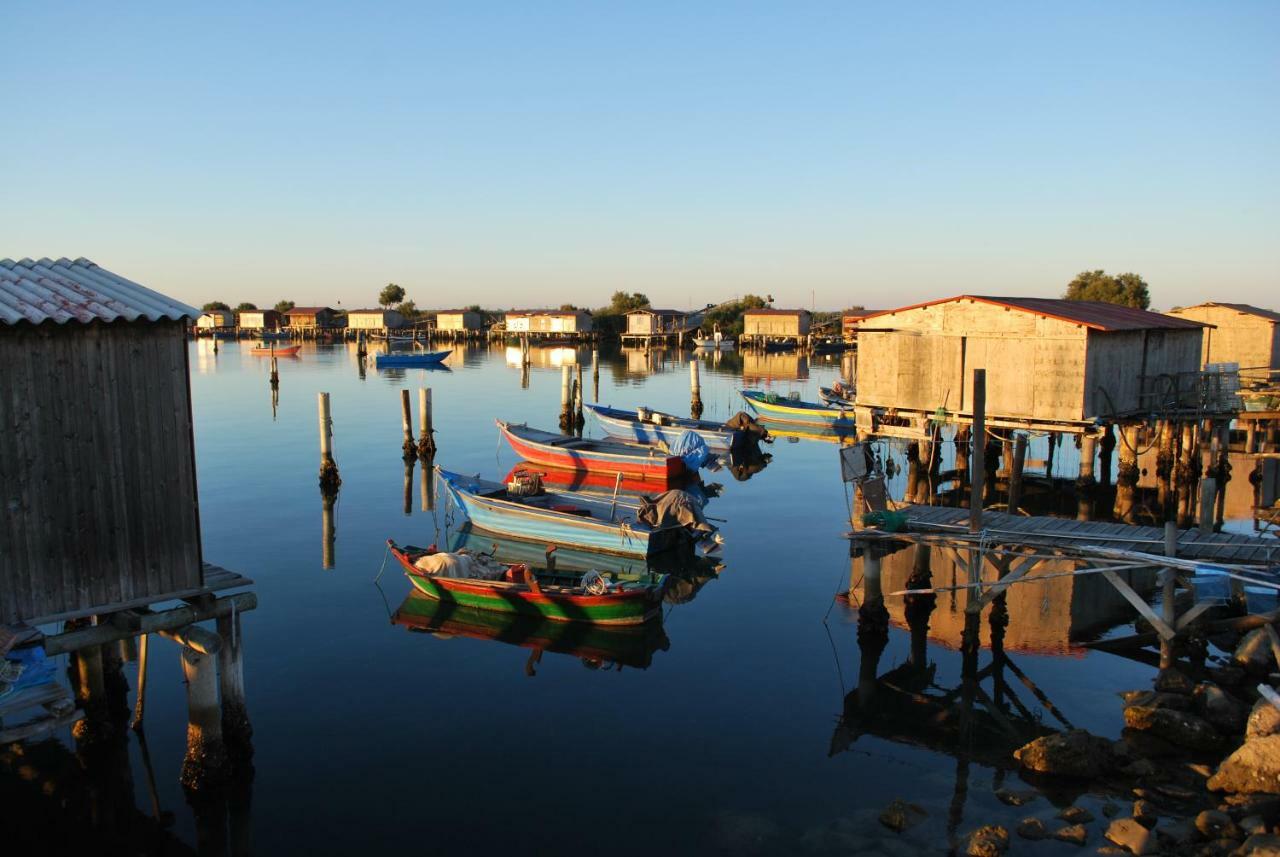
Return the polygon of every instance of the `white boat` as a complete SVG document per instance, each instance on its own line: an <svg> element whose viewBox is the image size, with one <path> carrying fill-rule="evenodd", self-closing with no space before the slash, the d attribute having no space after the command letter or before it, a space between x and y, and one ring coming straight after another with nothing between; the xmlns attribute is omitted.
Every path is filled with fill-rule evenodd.
<svg viewBox="0 0 1280 857"><path fill-rule="evenodd" d="M734 350L735 341L732 339L696 338L693 341L697 348L728 350Z"/></svg>

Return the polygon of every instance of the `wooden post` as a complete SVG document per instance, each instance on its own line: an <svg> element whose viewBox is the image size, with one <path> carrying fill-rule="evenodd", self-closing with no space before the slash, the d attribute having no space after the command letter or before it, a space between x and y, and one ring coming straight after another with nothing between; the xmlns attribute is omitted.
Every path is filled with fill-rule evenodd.
<svg viewBox="0 0 1280 857"><path fill-rule="evenodd" d="M419 388L419 436L417 444L417 455L425 462L429 462L438 449L434 440L432 390L428 388Z"/></svg>
<svg viewBox="0 0 1280 857"><path fill-rule="evenodd" d="M562 366L560 428L566 433L570 431L573 426L572 411L572 379L571 368L567 363Z"/></svg>
<svg viewBox="0 0 1280 857"><path fill-rule="evenodd" d="M1207 535L1213 533L1213 524L1215 504L1216 484L1217 480L1213 476L1207 475L1201 480L1198 519L1198 527L1200 535Z"/></svg>
<svg viewBox="0 0 1280 857"><path fill-rule="evenodd" d="M1245 434L1244 447L1243 451L1247 454L1253 453L1256 445L1256 427L1257 421L1252 419L1244 421Z"/></svg>
<svg viewBox="0 0 1280 857"><path fill-rule="evenodd" d="M1162 586L1162 617L1166 625L1176 627L1175 585L1176 575L1173 568L1165 567L1163 571ZM1171 521L1166 521L1164 527L1164 542L1165 556L1177 557L1177 525ZM1160 669L1168 669L1174 665L1175 655L1172 641L1160 637Z"/></svg>
<svg viewBox="0 0 1280 857"><path fill-rule="evenodd" d="M253 754L251 742L253 732L247 711L243 671L242 646L242 634L240 614L234 611L217 618L217 631L223 642L218 654L218 666L222 711L221 718L224 742L234 766L247 761Z"/></svg>
<svg viewBox="0 0 1280 857"><path fill-rule="evenodd" d="M424 463L424 467L420 468L419 485L421 508L423 512L433 511L435 507L433 470L429 464Z"/></svg>
<svg viewBox="0 0 1280 857"><path fill-rule="evenodd" d="M404 462L405 466L403 484L403 501L402 506L404 516L409 517L412 513L412 503L413 477L415 458L406 458Z"/></svg>
<svg viewBox="0 0 1280 857"><path fill-rule="evenodd" d="M326 392L319 392L318 397L319 431L320 435L320 469L319 482L322 493L333 494L339 489L341 482L337 466L332 454L332 421L330 413L330 394Z"/></svg>
<svg viewBox="0 0 1280 857"><path fill-rule="evenodd" d="M574 426L580 429L584 424L583 407L583 403L585 395L583 381L583 369L582 364L577 362L575 358L576 376L574 384Z"/></svg>
<svg viewBox="0 0 1280 857"><path fill-rule="evenodd" d="M1020 505L1023 477L1027 446L1027 435L1020 433L1015 434L1012 468L1009 477L1009 489L1008 512L1012 514L1016 514Z"/></svg>
<svg viewBox="0 0 1280 857"><path fill-rule="evenodd" d="M270 365L270 370L269 383L272 388L278 387L279 382L278 363L278 358L272 355Z"/></svg>
<svg viewBox="0 0 1280 857"><path fill-rule="evenodd" d="M1137 486L1139 475L1137 447L1139 443L1138 425L1122 425L1119 430L1119 459L1116 478L1116 494L1113 512L1115 516L1125 523L1135 523L1137 506L1136 502Z"/></svg>
<svg viewBox="0 0 1280 857"><path fill-rule="evenodd" d="M183 786L196 791L219 784L226 777L226 753L222 735L221 712L218 702L218 690L216 682L216 656L204 654L185 646L181 650L182 667L187 684L188 716L187 747L180 778Z"/></svg>
<svg viewBox="0 0 1280 857"><path fill-rule="evenodd" d="M80 648L74 655L76 668L76 695L78 704L84 712L84 718L73 725L73 735L78 745L85 747L97 745L109 739L112 732L110 707L107 700L102 648L100 644Z"/></svg>
<svg viewBox="0 0 1280 857"><path fill-rule="evenodd" d="M864 603L883 602L882 583L882 563L879 551L874 545L869 545L863 552Z"/></svg>
<svg viewBox="0 0 1280 857"><path fill-rule="evenodd" d="M366 336L364 330L357 331L357 354L358 358L362 359L367 357L367 351Z"/></svg>
<svg viewBox="0 0 1280 857"><path fill-rule="evenodd" d="M417 457L417 448L413 435L410 391L404 388L401 392L402 427L404 439L402 446L403 457L406 462L411 461Z"/></svg>
<svg viewBox="0 0 1280 857"><path fill-rule="evenodd" d="M592 367L593 389L593 402L599 402L599 356L598 349L592 349Z"/></svg>
<svg viewBox="0 0 1280 857"><path fill-rule="evenodd" d="M970 502L969 531L974 534L982 530L983 491L986 475L986 451L987 441L985 425L986 369L973 369L972 457L970 463L971 485Z"/></svg>
<svg viewBox="0 0 1280 857"><path fill-rule="evenodd" d="M690 358L691 417L694 419L700 419L704 410L700 392L700 367L698 357L695 355Z"/></svg>

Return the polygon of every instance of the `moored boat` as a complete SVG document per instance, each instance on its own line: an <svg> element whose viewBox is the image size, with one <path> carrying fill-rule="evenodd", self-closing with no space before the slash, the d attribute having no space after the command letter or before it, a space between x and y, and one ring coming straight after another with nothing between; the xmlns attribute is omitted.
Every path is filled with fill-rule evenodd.
<svg viewBox="0 0 1280 857"><path fill-rule="evenodd" d="M550 467L636 477L664 484L683 475L686 470L684 461L678 456L664 454L654 447L608 440L581 438L539 430L498 420L497 425L502 435L516 452L527 460Z"/></svg>
<svg viewBox="0 0 1280 857"><path fill-rule="evenodd" d="M832 407L842 407L852 409L854 405L853 394L851 390L843 386L839 381L831 387L819 387L819 398L825 404Z"/></svg>
<svg viewBox="0 0 1280 857"><path fill-rule="evenodd" d="M265 356L295 356L299 353L301 346L297 345L282 347L277 347L263 345L259 346L254 346L250 349L250 353L254 355Z"/></svg>
<svg viewBox="0 0 1280 857"><path fill-rule="evenodd" d="M646 418L642 419L639 411L627 411L590 403L587 408L594 414L604 431L615 438L646 443L663 443L671 447L685 431L691 431L703 438L710 450L722 452L727 451L733 443L735 431L724 424L711 421L683 418L643 409Z"/></svg>
<svg viewBox="0 0 1280 857"><path fill-rule="evenodd" d="M666 575L642 575L634 579L613 579L592 571L581 574L534 573L527 565L499 563L482 555L441 553L435 549L400 546L388 539L388 549L401 565L413 586L427 597L475 609L529 616L556 621L609 625L639 625L659 614ZM459 568L466 575L496 569L499 577L451 576L450 572Z"/></svg>
<svg viewBox="0 0 1280 857"><path fill-rule="evenodd" d="M452 499L475 527L514 538L541 543L578 547L626 556L649 557L693 543L695 551L701 555L712 554L720 548L720 539L713 526L703 521L692 527L665 520L656 526L646 522L645 498L636 503L608 497L566 492L514 493L505 485L447 471L437 466L436 472ZM661 496L678 496L674 491Z"/></svg>
<svg viewBox="0 0 1280 857"><path fill-rule="evenodd" d="M375 364L377 368L392 367L411 367L435 365L439 364L452 353L452 349L443 351L431 352L379 353L375 358Z"/></svg>
<svg viewBox="0 0 1280 857"><path fill-rule="evenodd" d="M708 349L733 350L735 345L735 340L731 339L695 338L693 342L696 348Z"/></svg>
<svg viewBox="0 0 1280 857"><path fill-rule="evenodd" d="M766 420L823 426L854 427L854 415L852 409L782 397L756 390L742 390L741 394L751 408Z"/></svg>

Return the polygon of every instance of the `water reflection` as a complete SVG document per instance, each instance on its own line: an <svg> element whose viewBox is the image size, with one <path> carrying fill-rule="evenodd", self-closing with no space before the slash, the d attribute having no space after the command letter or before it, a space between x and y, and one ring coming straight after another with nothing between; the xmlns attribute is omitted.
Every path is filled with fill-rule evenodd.
<svg viewBox="0 0 1280 857"><path fill-rule="evenodd" d="M745 385L754 385L762 382L767 387L769 381L787 381L806 380L810 377L808 355L796 353L768 353L757 351L742 352L742 377Z"/></svg>
<svg viewBox="0 0 1280 857"><path fill-rule="evenodd" d="M651 665L655 651L668 651L670 644L659 619L637 626L600 626L582 623L541 620L467 608L442 602L412 591L394 614L391 621L414 632L429 634L441 640L457 637L494 641L532 650L523 667L526 675L533 677L544 653L562 654L579 659L590 670L620 671L625 667L645 670Z"/></svg>

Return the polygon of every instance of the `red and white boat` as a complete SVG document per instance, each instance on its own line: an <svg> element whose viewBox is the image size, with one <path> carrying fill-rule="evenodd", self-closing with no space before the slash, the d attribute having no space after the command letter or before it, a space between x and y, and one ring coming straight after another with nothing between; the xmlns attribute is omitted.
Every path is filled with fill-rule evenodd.
<svg viewBox="0 0 1280 857"><path fill-rule="evenodd" d="M284 347L262 346L253 346L250 350L251 355L266 356L297 356L302 346L298 345Z"/></svg>
<svg viewBox="0 0 1280 857"><path fill-rule="evenodd" d="M516 452L527 461L553 468L635 477L665 483L686 474L685 462L678 456L668 454L655 447L610 440L600 440L553 433L500 421L496 424L503 436Z"/></svg>

